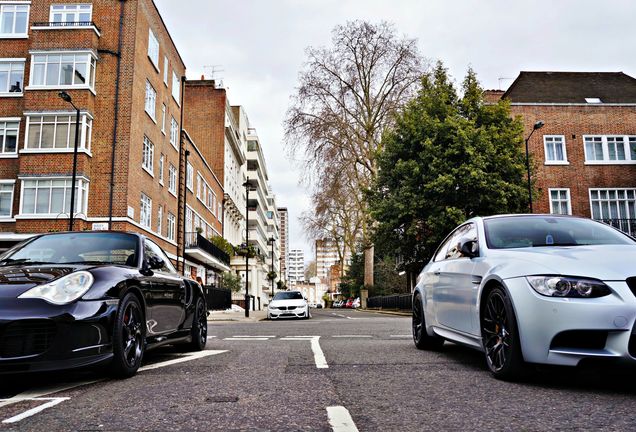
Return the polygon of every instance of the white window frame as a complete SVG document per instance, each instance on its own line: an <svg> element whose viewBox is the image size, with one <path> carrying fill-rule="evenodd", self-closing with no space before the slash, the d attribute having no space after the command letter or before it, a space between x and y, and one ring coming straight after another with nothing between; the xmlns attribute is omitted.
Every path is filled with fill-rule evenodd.
<svg viewBox="0 0 636 432"><path fill-rule="evenodd" d="M168 212L167 219L167 230L166 237L170 240L175 240L176 228L176 220L175 215L171 214L173 213Z"/></svg>
<svg viewBox="0 0 636 432"><path fill-rule="evenodd" d="M152 220L152 200L149 196L142 192L140 199L140 225L151 230Z"/></svg>
<svg viewBox="0 0 636 432"><path fill-rule="evenodd" d="M168 183L168 191L173 195L176 197L177 187L177 169L171 162L169 165L169 169L168 176L169 174Z"/></svg>
<svg viewBox="0 0 636 432"><path fill-rule="evenodd" d="M166 135L166 130L165 128L166 124L167 108L165 104L166 103L162 103L162 122L161 133L162 131L163 135Z"/></svg>
<svg viewBox="0 0 636 432"><path fill-rule="evenodd" d="M630 139L636 143L636 135L609 134L605 135L583 135L583 142L585 158L585 165L615 165L636 164L636 159L632 158L630 143ZM608 138L612 138L617 137L621 137L623 140L623 145L625 156L625 160L613 160L609 159L609 151ZM599 160L590 159L586 143L586 139L590 139L597 138L601 138L602 142L602 152L603 158Z"/></svg>
<svg viewBox="0 0 636 432"><path fill-rule="evenodd" d="M62 214L67 219L69 214L64 212L67 198L70 204L70 193L67 194L68 184L71 183L72 177L62 176L64 177L19 177L22 183L21 187L20 196L19 214L16 218L28 219L47 218L60 218ZM50 212L51 206L51 202L52 186L48 188L44 186L40 186L39 182L54 181L57 180L65 180L63 204L62 207L63 212L59 213L37 213L37 203L39 190L44 190L48 189L49 199L48 205ZM76 218L85 219L88 212L89 182L87 178L83 177L78 177L76 181L78 185L75 198L75 204L78 209L74 212ZM25 213L24 208L25 203L24 196L26 188L25 182L36 182L35 186L36 194L34 200L34 213Z"/></svg>
<svg viewBox="0 0 636 432"><path fill-rule="evenodd" d="M13 20L13 31L9 33L0 33L0 39L19 39L28 38L28 34L30 17L30 2L26 3L21 1L14 2L0 2L0 24L2 20L3 13L7 12L8 14L8 9L13 8L14 17ZM18 7L26 7L26 20L25 31L22 33L15 33L16 19L16 13Z"/></svg>
<svg viewBox="0 0 636 432"><path fill-rule="evenodd" d="M550 210L550 214L564 214L562 213L555 213L554 202L552 196L552 192L556 192L560 194L562 192L566 191L566 200L564 201L559 197L556 201L561 203L566 202L567 204L567 215L572 215L571 201L570 188L548 188L548 195Z"/></svg>
<svg viewBox="0 0 636 432"><path fill-rule="evenodd" d="M624 187L619 187L617 188L590 188L588 189L590 204L590 218L600 220L615 219L636 219L636 188ZM627 209L627 214L623 214L625 209L619 205L615 206L618 213L618 217L612 217L611 212L610 205L612 202L617 203L624 201ZM601 214L597 215L594 214L594 202L599 202L599 210ZM602 203L607 203L608 210L610 214L604 215L603 207ZM607 192L607 198L601 198L601 192ZM615 192L615 198L609 198L609 192ZM630 201L635 201L634 208L630 210ZM619 192L623 192L625 198L618 198ZM593 192L598 192L598 198L594 199L593 196ZM626 197L631 194L634 198L630 199Z"/></svg>
<svg viewBox="0 0 636 432"><path fill-rule="evenodd" d="M160 236L162 235L163 221L163 207L164 206L160 205L158 207L158 212L157 216L158 220L157 225L157 232Z"/></svg>
<svg viewBox="0 0 636 432"><path fill-rule="evenodd" d="M148 137L144 135L142 147L142 168L149 174L154 178L154 145Z"/></svg>
<svg viewBox="0 0 636 432"><path fill-rule="evenodd" d="M173 99L174 99L178 106L180 106L181 87L181 83L179 78L177 74L173 70L172 77L172 89L171 91Z"/></svg>
<svg viewBox="0 0 636 432"><path fill-rule="evenodd" d="M76 112L54 112L32 113L25 113L26 121L24 144L19 153L73 153L74 149L74 137L70 132L70 126L67 133L67 147L42 148L42 130L45 124L52 124L44 121L44 117L56 117L53 135L57 139L57 125L65 123L56 121L60 117L75 117ZM93 118L91 114L84 111L80 111L80 139L78 145L78 152L84 153L92 157L91 149L92 141L92 128ZM34 118L42 118L40 125L40 136L39 147L35 148L28 147L30 136L30 129ZM68 125L75 125L74 121L70 120Z"/></svg>
<svg viewBox="0 0 636 432"><path fill-rule="evenodd" d="M30 51L31 57L29 84L24 90L39 90L62 89L88 89L95 95L95 80L97 56L93 50L67 50L65 51ZM66 55L70 56L87 55L87 62L78 62L75 56L72 64L82 64L86 65L87 75L87 82L83 84L59 84L60 78L57 84L47 84L46 81L49 65L56 64L60 64L60 69L58 78L61 77L62 70L61 66L62 64L61 57ZM36 70L38 65L44 65L44 69L42 74L44 78L44 83L35 83ZM61 58L59 63L48 62L50 56L57 56ZM45 61L36 61L36 57L45 57Z"/></svg>
<svg viewBox="0 0 636 432"><path fill-rule="evenodd" d="M26 58L0 58L0 64L9 64L9 70L7 74L7 83L6 87L0 89L0 97L21 97L24 95L25 83L25 68ZM20 69L15 66L15 65L21 64L22 73L21 92L10 92L12 83L11 76L14 71L14 67L16 70Z"/></svg>
<svg viewBox="0 0 636 432"><path fill-rule="evenodd" d="M21 118L0 118L0 131L4 131L0 136L0 158L17 158L18 154L20 138L20 126ZM16 131L16 150L13 152L5 152L6 142L6 130ZM17 127L7 128L7 124L13 124L17 122Z"/></svg>
<svg viewBox="0 0 636 432"><path fill-rule="evenodd" d="M194 192L194 169L192 165L188 162L186 168L186 187L192 192Z"/></svg>
<svg viewBox="0 0 636 432"><path fill-rule="evenodd" d="M11 185L10 200L10 206L8 215L4 215L0 213L0 221L5 220L13 220L13 212L15 193L15 179L10 179L6 180L2 179L4 180L0 180L0 186L7 185ZM8 194L8 192L0 191L0 195L4 194Z"/></svg>
<svg viewBox="0 0 636 432"><path fill-rule="evenodd" d="M166 87L168 87L169 83L168 84L169 72L169 60L167 56L164 56L164 64L163 77L163 81Z"/></svg>
<svg viewBox="0 0 636 432"><path fill-rule="evenodd" d="M91 3L75 3L73 4L53 4L50 6L49 23L86 23L92 22L93 7ZM79 19L79 13L87 13L79 7L88 6L89 17L88 21L83 21ZM55 21L53 17L57 14L62 14L62 21ZM67 21L67 15L72 15L76 18L71 21ZM55 7L63 7L63 10L56 10ZM69 27L80 27L76 25L74 25ZM68 28L65 25L64 28Z"/></svg>
<svg viewBox="0 0 636 432"><path fill-rule="evenodd" d="M146 80L145 101L145 111L153 121L155 124L157 123L156 118L157 93L155 89L152 85L149 80Z"/></svg>
<svg viewBox="0 0 636 432"><path fill-rule="evenodd" d="M155 68L158 73L159 71L159 53L160 49L159 42L155 34L151 28L149 28L148 43L148 51L147 53L148 57Z"/></svg>
<svg viewBox="0 0 636 432"><path fill-rule="evenodd" d="M567 154L567 149L566 140L564 135L543 135L544 147L545 165L569 165ZM561 141L563 156L563 160L548 160L549 150L549 144L556 146L555 139L560 139ZM556 158L556 149L554 154ZM547 142L552 139L551 143Z"/></svg>
<svg viewBox="0 0 636 432"><path fill-rule="evenodd" d="M174 116L171 116L171 123L170 138L170 142L175 149L178 150L179 125Z"/></svg>
<svg viewBox="0 0 636 432"><path fill-rule="evenodd" d="M159 164L159 184L163 186L164 184L164 173L165 155L163 154L160 155Z"/></svg>

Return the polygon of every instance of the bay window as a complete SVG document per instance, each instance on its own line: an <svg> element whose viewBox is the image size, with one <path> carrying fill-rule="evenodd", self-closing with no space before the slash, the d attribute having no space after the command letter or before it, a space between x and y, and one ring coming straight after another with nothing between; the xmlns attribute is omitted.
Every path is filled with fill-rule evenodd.
<svg viewBox="0 0 636 432"><path fill-rule="evenodd" d="M95 77L96 59L92 52L57 52L53 53L34 53L32 57L30 83L30 88L88 88L94 91Z"/></svg>
<svg viewBox="0 0 636 432"><path fill-rule="evenodd" d="M39 115L27 114L27 129L24 152L64 152L73 150L75 142L76 114L61 114ZM80 151L90 151L92 130L92 119L88 114L83 113L80 119L80 139L78 145Z"/></svg>
<svg viewBox="0 0 636 432"><path fill-rule="evenodd" d="M63 214L70 215L71 177L57 177L48 179L36 178L28 178L22 179L22 192L20 210L20 214L24 216L45 216L56 217ZM80 213L87 214L88 194L88 181L84 179L77 179L75 190L75 208L74 213Z"/></svg>
<svg viewBox="0 0 636 432"><path fill-rule="evenodd" d="M70 25L82 23L83 24L92 22L92 4L70 4L66 5L60 4L53 4L50 9L50 16L49 21L53 23L62 23Z"/></svg>
<svg viewBox="0 0 636 432"><path fill-rule="evenodd" d="M29 5L21 4L6 4L0 4L0 38L26 38L28 35L28 25Z"/></svg>
<svg viewBox="0 0 636 432"><path fill-rule="evenodd" d="M10 155L17 155L17 145L19 129L19 119L4 119L0 118L0 157Z"/></svg>
<svg viewBox="0 0 636 432"><path fill-rule="evenodd" d="M25 60L21 59L9 59L5 60L0 60L0 96L18 96L23 93L24 83L23 85L24 80Z"/></svg>

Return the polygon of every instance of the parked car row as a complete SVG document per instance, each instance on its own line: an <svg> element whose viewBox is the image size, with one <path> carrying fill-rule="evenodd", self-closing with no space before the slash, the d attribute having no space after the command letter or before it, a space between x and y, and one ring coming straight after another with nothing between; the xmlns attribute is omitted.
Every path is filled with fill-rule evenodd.
<svg viewBox="0 0 636 432"><path fill-rule="evenodd" d="M332 305L332 308L348 308L355 309L360 307L360 298L351 298L353 297L350 298L346 300L339 300L335 301Z"/></svg>

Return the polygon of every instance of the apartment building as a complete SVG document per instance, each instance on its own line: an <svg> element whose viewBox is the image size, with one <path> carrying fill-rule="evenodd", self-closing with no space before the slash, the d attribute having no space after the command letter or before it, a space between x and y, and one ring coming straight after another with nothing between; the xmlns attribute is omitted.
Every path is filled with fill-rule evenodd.
<svg viewBox="0 0 636 432"><path fill-rule="evenodd" d="M301 284L305 281L305 270L304 251L301 249L292 249L289 251L288 264L288 285L291 287Z"/></svg>
<svg viewBox="0 0 636 432"><path fill-rule="evenodd" d="M283 281L288 281L289 257L289 220L288 209L280 206L277 210L279 222L280 240L280 276Z"/></svg>
<svg viewBox="0 0 636 432"><path fill-rule="evenodd" d="M540 120L544 126L535 130L529 141L529 148L535 168L533 179L537 193L533 198L533 211L540 213L572 214L602 220L632 234L636 233L636 80L623 73L555 72L522 72L505 92L486 92L486 101L492 101L502 97L510 101L512 114L523 118L527 138Z"/></svg>
<svg viewBox="0 0 636 432"><path fill-rule="evenodd" d="M178 254L178 172L182 158L180 142L182 95L182 78L185 74L185 65L159 13L152 0L119 1L111 0L72 2L65 0L1 1L0 4L0 174L0 238L6 242L16 241L38 232L68 229L76 123L79 123L79 152L77 162L76 202L73 210L76 230L108 228L143 232L162 246L174 260ZM58 94L62 91L67 92L65 101Z"/></svg>
<svg viewBox="0 0 636 432"><path fill-rule="evenodd" d="M320 279L323 284L329 285L329 276L331 267L340 262L337 242L332 239L326 238L324 239L319 239L315 241L316 257L316 276Z"/></svg>

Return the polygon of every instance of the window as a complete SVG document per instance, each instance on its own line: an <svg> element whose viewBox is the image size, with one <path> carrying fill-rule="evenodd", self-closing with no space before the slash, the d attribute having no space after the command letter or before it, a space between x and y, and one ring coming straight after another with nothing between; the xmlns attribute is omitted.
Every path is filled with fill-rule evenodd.
<svg viewBox="0 0 636 432"><path fill-rule="evenodd" d="M76 116L69 114L53 114L49 115L27 115L27 136L25 142L25 152L39 152L72 151L75 143L75 138ZM80 121L80 139L77 147L82 150L90 151L92 128L92 119L86 114L82 114Z"/></svg>
<svg viewBox="0 0 636 432"><path fill-rule="evenodd" d="M12 215L13 202L14 184L13 180L5 181L7 180L0 180L0 218L10 218Z"/></svg>
<svg viewBox="0 0 636 432"><path fill-rule="evenodd" d="M160 156L159 165L159 182L162 186L164 183L164 174L163 176L164 170L164 161L165 157L162 153Z"/></svg>
<svg viewBox="0 0 636 432"><path fill-rule="evenodd" d="M177 169L171 164L170 163L169 170L168 189L172 194L176 195L177 183Z"/></svg>
<svg viewBox="0 0 636 432"><path fill-rule="evenodd" d="M0 63L0 95L7 95L14 96L21 95L23 92L24 70L25 64L24 60L7 60L9 61L2 60Z"/></svg>
<svg viewBox="0 0 636 432"><path fill-rule="evenodd" d="M544 138L545 160L545 164L562 164L567 163L567 156L566 149L565 140L564 136L549 136L545 135Z"/></svg>
<svg viewBox="0 0 636 432"><path fill-rule="evenodd" d="M151 228L152 203L152 199L143 193L142 192L140 202L140 223L143 227Z"/></svg>
<svg viewBox="0 0 636 432"><path fill-rule="evenodd" d="M0 118L0 155L17 155L17 146L19 127L19 121L7 121Z"/></svg>
<svg viewBox="0 0 636 432"><path fill-rule="evenodd" d="M217 204L217 217L220 221L222 218L222 204L220 200Z"/></svg>
<svg viewBox="0 0 636 432"><path fill-rule="evenodd" d="M5 37L27 37L28 33L27 30L28 22L29 6L20 4L0 4L0 38Z"/></svg>
<svg viewBox="0 0 636 432"><path fill-rule="evenodd" d="M636 189L631 188L629 189L590 189L590 199L593 219L601 220L614 219L636 219Z"/></svg>
<svg viewBox="0 0 636 432"><path fill-rule="evenodd" d="M158 70L159 66L159 43L152 29L149 29L148 53L148 56L157 70Z"/></svg>
<svg viewBox="0 0 636 432"><path fill-rule="evenodd" d="M96 60L91 53L77 53L70 52L66 53L50 53L34 54L32 57L30 86L34 87L49 88L47 87L58 88L77 87L94 89Z"/></svg>
<svg viewBox="0 0 636 432"><path fill-rule="evenodd" d="M71 182L71 178L53 178L51 179L22 179L22 186L21 215L36 215L57 216L70 213ZM88 193L88 182L83 179L78 179L76 184L75 205L74 213L87 213Z"/></svg>
<svg viewBox="0 0 636 432"><path fill-rule="evenodd" d="M568 189L549 189L550 199L550 213L552 214L571 215L570 190Z"/></svg>
<svg viewBox="0 0 636 432"><path fill-rule="evenodd" d="M171 124L170 143L176 148L174 149L178 149L178 148L179 126L175 118L171 116Z"/></svg>
<svg viewBox="0 0 636 432"><path fill-rule="evenodd" d="M636 136L631 136L614 135L610 136L584 136L585 150L585 155L586 163L591 164L597 163L608 164L614 164L618 163L623 164L636 163Z"/></svg>
<svg viewBox="0 0 636 432"><path fill-rule="evenodd" d="M198 174L197 172L197 190L196 195L199 200L203 200L204 194L203 189L204 191L204 182L202 177L199 172Z"/></svg>
<svg viewBox="0 0 636 432"><path fill-rule="evenodd" d="M166 122L166 105L164 104L162 104L162 126L161 130L164 135L166 134L165 126Z"/></svg>
<svg viewBox="0 0 636 432"><path fill-rule="evenodd" d="M142 167L153 176L154 162L154 144L144 135L143 147L142 162Z"/></svg>
<svg viewBox="0 0 636 432"><path fill-rule="evenodd" d="M169 259L158 245L152 241L146 239L144 242L144 251L145 259L152 257L159 259L163 262L163 267L157 270L162 272L169 273L177 273L174 267Z"/></svg>
<svg viewBox="0 0 636 432"><path fill-rule="evenodd" d="M90 23L92 20L92 4L70 4L68 5L51 5L49 22L58 23L74 24L79 23Z"/></svg>
<svg viewBox="0 0 636 432"><path fill-rule="evenodd" d="M168 213L167 218L167 238L170 240L175 240L176 222L175 216L171 213Z"/></svg>
<svg viewBox="0 0 636 432"><path fill-rule="evenodd" d="M172 84L172 95L175 100L179 105L180 103L180 81L178 76L173 70L172 79L173 83Z"/></svg>
<svg viewBox="0 0 636 432"><path fill-rule="evenodd" d="M193 192L194 186L193 172L193 168L191 164L187 162L186 173L186 185L189 190Z"/></svg>
<svg viewBox="0 0 636 432"><path fill-rule="evenodd" d="M164 56L164 61L163 80L165 85L168 86L169 70L169 61L167 56Z"/></svg>
<svg viewBox="0 0 636 432"><path fill-rule="evenodd" d="M156 105L156 92L153 86L152 86L149 81L146 82L145 105L145 110L150 116L155 121Z"/></svg>
<svg viewBox="0 0 636 432"><path fill-rule="evenodd" d="M163 206L160 206L159 205L157 219L158 217L157 224L157 233L160 235L162 235L162 228L163 210Z"/></svg>

